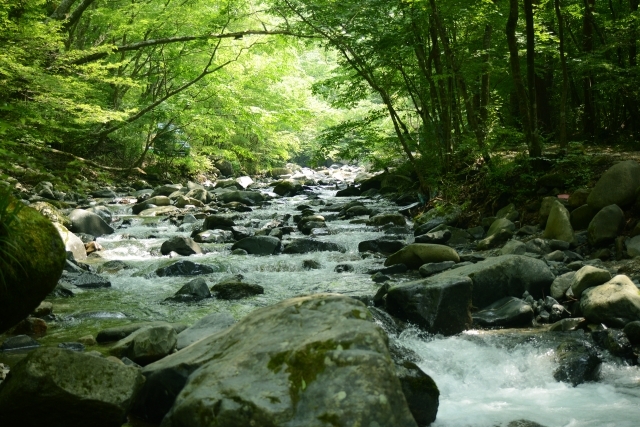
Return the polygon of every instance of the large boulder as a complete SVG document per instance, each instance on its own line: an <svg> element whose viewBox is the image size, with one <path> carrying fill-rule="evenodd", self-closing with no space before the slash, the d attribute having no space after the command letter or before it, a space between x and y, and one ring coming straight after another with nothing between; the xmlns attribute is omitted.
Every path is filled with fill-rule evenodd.
<svg viewBox="0 0 640 427"><path fill-rule="evenodd" d="M220 159L216 161L215 160L214 166L221 172L222 176L231 176L234 174L234 170L233 166L231 162L225 159Z"/></svg>
<svg viewBox="0 0 640 427"><path fill-rule="evenodd" d="M157 326L150 326L141 328L132 333L125 338L119 341L109 350L110 354L119 358L126 357L142 366L156 361L168 355L176 349L177 341L177 335L173 327L169 325L159 325Z"/></svg>
<svg viewBox="0 0 640 427"><path fill-rule="evenodd" d="M574 340L562 343L556 350L556 358L558 363L558 367L554 372L554 377L557 381L569 383L574 387L585 382L598 380L602 361L600 356L594 347L586 341Z"/></svg>
<svg viewBox="0 0 640 427"><path fill-rule="evenodd" d="M207 282L202 278L196 278L183 285L175 294L175 295L167 299L168 301L183 302L188 302L199 301L203 299L210 298L211 296Z"/></svg>
<svg viewBox="0 0 640 427"><path fill-rule="evenodd" d="M611 274L609 271L589 265L586 265L578 270L573 277L570 285L574 297L579 299L584 291L588 288L601 285L611 279Z"/></svg>
<svg viewBox="0 0 640 427"><path fill-rule="evenodd" d="M410 410L419 427L430 425L436 419L437 411L439 404L439 391L435 382L414 363L410 361L404 361L401 363L395 362L396 374L400 381L404 395Z"/></svg>
<svg viewBox="0 0 640 427"><path fill-rule="evenodd" d="M410 269L417 269L422 265L426 263L434 263L448 261L460 262L459 256L455 249L443 245L419 243L415 243L409 245L389 256L385 261L384 266L391 266L397 264L404 264Z"/></svg>
<svg viewBox="0 0 640 427"><path fill-rule="evenodd" d="M114 229L103 220L102 217L95 213L80 209L75 209L69 214L69 218L72 224L70 230L75 233L83 233L90 234L96 237L108 234L114 234Z"/></svg>
<svg viewBox="0 0 640 427"><path fill-rule="evenodd" d="M180 260L165 267L157 268L156 273L159 277L170 276L191 276L214 273L217 270L212 267L207 265L195 263L187 260Z"/></svg>
<svg viewBox="0 0 640 427"><path fill-rule="evenodd" d="M511 296L520 298L526 290L536 299L541 298L545 295L549 295L549 288L555 277L544 261L521 255L504 255L490 258L483 261L444 272L434 277L443 276L469 276L473 282L473 305L477 307L485 307L503 298Z"/></svg>
<svg viewBox="0 0 640 427"><path fill-rule="evenodd" d="M200 319L192 326L179 333L177 336L177 349L180 350L202 339L226 329L235 323L235 320L231 314L224 312L214 312Z"/></svg>
<svg viewBox="0 0 640 427"><path fill-rule="evenodd" d="M295 180L287 179L288 180L283 180L277 183L274 187L273 192L280 196L286 197L284 196L290 197L295 195L301 193L303 189L301 184Z"/></svg>
<svg viewBox="0 0 640 427"><path fill-rule="evenodd" d="M570 221L572 226L574 230L582 230L587 229L590 223L598 212L599 210L592 207L586 204L585 204L573 210L570 215Z"/></svg>
<svg viewBox="0 0 640 427"><path fill-rule="evenodd" d="M414 233L416 236L427 233L436 227L442 224L449 225L453 225L459 218L462 212L461 207L453 204L448 204L430 210L414 218L416 228Z"/></svg>
<svg viewBox="0 0 640 427"><path fill-rule="evenodd" d="M363 241L358 244L358 251L361 252L371 251L372 252L379 252L384 254L388 254L396 252L402 249L405 245L405 243L392 237L382 237L377 239Z"/></svg>
<svg viewBox="0 0 640 427"><path fill-rule="evenodd" d="M640 256L640 235L638 235L633 237L626 242L627 253L630 257L634 258L635 257Z"/></svg>
<svg viewBox="0 0 640 427"><path fill-rule="evenodd" d="M563 299L568 289L570 288L576 273L572 271L561 275L556 277L551 285L550 290L550 294L554 299L559 300Z"/></svg>
<svg viewBox="0 0 640 427"><path fill-rule="evenodd" d="M239 249L244 249L247 253L257 255L272 255L279 252L281 249L281 242L278 238L270 236L259 235L247 237L237 242L232 246L232 250Z"/></svg>
<svg viewBox="0 0 640 427"><path fill-rule="evenodd" d="M609 281L599 286L592 287L585 290L580 301L580 307L584 317L592 323L604 323L612 327L622 327L630 322L640 320L640 292L634 283L627 276L621 275L617 275Z"/></svg>
<svg viewBox="0 0 640 427"><path fill-rule="evenodd" d="M470 314L472 282L468 277L441 277L433 276L426 279L401 284L390 287L386 295L386 308L389 313L403 320L414 323L423 329L431 333L437 333L445 335L453 335L470 328L472 319Z"/></svg>
<svg viewBox="0 0 640 427"><path fill-rule="evenodd" d="M624 224L624 214L621 208L614 204L602 208L593 218L588 227L588 241L593 246L602 246L613 242L621 231Z"/></svg>
<svg viewBox="0 0 640 427"><path fill-rule="evenodd" d="M473 314L473 323L480 326L487 327L521 327L530 326L534 318L534 312L532 307L522 300L514 297L507 297L497 301L494 303Z"/></svg>
<svg viewBox="0 0 640 427"><path fill-rule="evenodd" d="M13 212L17 207L17 219L11 222L8 228L5 224L8 217L0 218L0 291L0 333L5 331L29 315L56 286L66 262L65 246L58 231L48 219L33 209L24 206L19 202L12 200L6 212Z"/></svg>
<svg viewBox="0 0 640 427"><path fill-rule="evenodd" d="M5 381L0 384L0 426L36 426L45 425L55 427L118 427L122 425L135 396L145 381L138 369L97 357L70 350L49 347L37 349L11 368L11 373Z"/></svg>
<svg viewBox="0 0 640 427"><path fill-rule="evenodd" d="M587 204L597 209L601 209L614 204L623 207L628 207L636 200L636 191L640 185L640 164L632 160L628 160L616 164L604 173L598 181L590 193L587 199Z"/></svg>
<svg viewBox="0 0 640 427"><path fill-rule="evenodd" d="M560 240L571 243L574 239L573 230L570 219L570 212L558 201L556 201L551 208L543 236L546 239L553 239Z"/></svg>
<svg viewBox="0 0 640 427"><path fill-rule="evenodd" d="M70 220L55 207L51 204L43 201L39 201L31 204L28 206L36 210L49 219L51 222L60 224L67 228L71 226Z"/></svg>
<svg viewBox="0 0 640 427"><path fill-rule="evenodd" d="M193 239L185 237L179 236L175 236L164 242L161 247L161 253L166 256L172 252L176 252L180 255L187 256L195 254L202 254L202 250L198 244Z"/></svg>
<svg viewBox="0 0 640 427"><path fill-rule="evenodd" d="M224 203L237 202L242 203L249 206L253 205L257 205L264 201L264 197L261 192L247 191L230 191L218 195L218 199Z"/></svg>
<svg viewBox="0 0 640 427"><path fill-rule="evenodd" d="M288 300L256 310L231 327L196 343L143 369L147 380L134 412L156 423L163 418L163 427L223 425L227 426L340 425L353 425L389 427L413 427L417 425L409 411L387 347L387 339L383 331L371 321L371 315L363 304L351 298L330 294L320 294Z"/></svg>
<svg viewBox="0 0 640 427"><path fill-rule="evenodd" d="M82 261L86 259L87 255L84 243L80 238L71 232L65 227L62 224L53 222L53 224L56 228L65 246L66 251L72 252L73 256L76 261Z"/></svg>

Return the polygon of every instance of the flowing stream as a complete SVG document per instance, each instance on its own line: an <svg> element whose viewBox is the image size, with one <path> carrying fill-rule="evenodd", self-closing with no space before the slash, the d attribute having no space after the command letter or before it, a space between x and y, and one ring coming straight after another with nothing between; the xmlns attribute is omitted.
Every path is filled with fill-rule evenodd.
<svg viewBox="0 0 640 427"><path fill-rule="evenodd" d="M45 346L73 340L108 327L138 321L160 320L190 324L209 313L227 311L238 320L258 307L266 306L297 295L322 292L335 292L353 296L374 294L380 286L372 281L367 271L381 266L383 260L375 257L363 258L358 251L358 242L383 236L386 231L367 226L361 221L331 219L327 223L331 234L317 238L346 246L347 252L319 252L300 255L252 256L230 255L229 244L202 244L209 253L189 257L189 260L214 267L216 272L205 277L210 285L227 276L240 273L249 281L264 286L265 294L238 301L206 300L196 303L164 303L164 299L172 295L193 277L158 277L152 272L171 261L160 255L160 245L171 236L189 236L193 224L172 225L164 218L133 216L126 204L108 205L115 215L130 225L117 229L117 233L97 239L105 249L87 262L98 267L106 260L123 260L130 268L102 273L111 280L112 288L81 291L75 297L50 299L59 320L50 324L48 334L40 340ZM640 425L640 370L610 358L603 364L601 382L574 386L554 381L556 337L540 330L468 331L461 335L447 338L430 336L411 328L392 338L420 355L420 367L434 378L441 392L439 409L435 427L480 427L505 426L511 421L525 419L550 427L634 427ZM296 205L309 204L317 211L329 205L343 203L354 199L335 197L335 188L315 187L316 198L309 199L306 195L273 200L267 205L248 213L238 214L237 224L259 228L273 219L282 219L286 214L297 215ZM362 200L366 205L380 212L397 212L397 206L380 198ZM346 262L355 268L352 272L336 273L333 268ZM318 270L303 269L303 260L315 260L321 265ZM393 277L397 281L412 280L419 277L413 273ZM404 237L408 243L413 240L408 229Z"/></svg>

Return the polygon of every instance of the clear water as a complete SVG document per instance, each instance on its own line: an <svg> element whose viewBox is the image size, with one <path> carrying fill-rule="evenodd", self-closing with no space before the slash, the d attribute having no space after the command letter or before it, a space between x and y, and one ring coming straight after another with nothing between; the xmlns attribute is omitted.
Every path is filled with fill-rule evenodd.
<svg viewBox="0 0 640 427"><path fill-rule="evenodd" d="M125 205L110 205L116 215L133 218L133 225L97 240L104 248L99 257L87 261L97 267L107 260L123 260L132 267L109 275L112 288L83 291L73 298L51 298L60 321L50 323L47 336L40 340L45 344L53 345L65 341L72 341L107 327L138 321L160 320L190 324L211 312L229 312L238 320L255 309L298 295L323 292L336 292L348 295L374 295L378 287L365 272L382 265L383 259L363 259L357 251L358 242L382 236L384 231L343 220L328 221L330 235L318 239L339 243L347 248L346 253L322 252L299 255L255 256L230 255L230 244L204 244L207 254L188 257L192 261L214 266L218 272L204 276L211 286L227 275L242 273L247 280L263 285L265 294L237 301L207 300L192 304L162 302L192 278L188 277L156 277L153 271L173 261L159 252L162 242L171 237L189 235L190 225L178 227L158 218L142 218L130 216ZM420 367L434 378L441 392L439 412L434 427L481 427L506 426L510 421L524 419L536 422L548 427L634 427L640 425L640 370L612 360L604 363L601 382L572 387L554 380L556 340L538 332L524 331L471 331L456 337L429 337L409 330L394 338L420 355ZM296 205L312 203L305 195L287 199L274 199L270 205L241 216L239 225L259 227L286 214L297 214ZM335 190L316 188L321 201L328 204L349 202L351 198L335 199ZM383 200L366 201L380 211L396 211L398 207ZM353 264L355 271L347 273L336 273L333 268L340 263ZM322 267L317 270L304 270L302 262L309 259L317 261ZM344 180L354 176L348 172L339 171ZM108 351L105 347L99 346L88 350ZM411 280L413 276L407 275L396 280Z"/></svg>

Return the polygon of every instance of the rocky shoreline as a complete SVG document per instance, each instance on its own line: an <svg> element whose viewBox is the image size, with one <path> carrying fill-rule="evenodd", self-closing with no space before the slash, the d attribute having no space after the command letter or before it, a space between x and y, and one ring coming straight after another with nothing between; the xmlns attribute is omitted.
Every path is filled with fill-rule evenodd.
<svg viewBox="0 0 640 427"><path fill-rule="evenodd" d="M44 181L24 195L30 205L52 221L66 246L67 262L53 295L61 296L111 287L110 274L130 267L125 261L101 259L99 237L127 229L139 219L159 217L185 231L164 241L153 256L167 261L146 276L190 278L166 303L187 305L208 300L242 301L266 293L265 287L236 273L209 286L207 279L217 272L215 266L205 262L213 245L222 245L234 256L282 257L319 252L347 253L347 247L323 238L339 232L331 221L347 221L385 232L382 237L358 242L358 256L378 262L378 266L365 272L378 287L377 293L353 297L321 292L292 298L254 310L239 320L223 313L212 313L190 327L169 322L145 322L108 329L55 347L42 346L34 339L46 333L47 323L57 319L46 302L7 334L0 348L7 353L32 349L16 365L1 369L10 373L0 385L0 420L5 425L36 425L44 420L53 425L122 425L127 415L164 426L236 425L311 426L340 425L425 426L436 420L439 393L436 383L415 364L419 357L388 338L411 324L430 334L455 335L471 328L534 328L563 337L556 349L555 379L575 386L598 379L604 353L634 366L640 353L640 265L636 261L640 224L628 236L620 235L626 222L634 220L640 185L640 164L626 160L606 171L593 189L541 198L538 224L520 224L520 213L511 203L472 228L456 228L462 209L451 204L414 216L421 204L414 195L395 196L402 205L381 209L367 202L393 193L399 179L388 173L372 176L348 166L286 172L275 179L230 178L209 182L152 186L138 181L132 187L94 190L91 199L78 194L62 194ZM285 198L303 197L294 214L277 215L254 226L244 221L245 216ZM319 187L337 189L336 197L328 202L316 195ZM335 273L353 273L353 262L336 264ZM318 262L307 258L303 268L313 270ZM109 206L132 213L121 219ZM96 424L97 413L104 423Z"/></svg>

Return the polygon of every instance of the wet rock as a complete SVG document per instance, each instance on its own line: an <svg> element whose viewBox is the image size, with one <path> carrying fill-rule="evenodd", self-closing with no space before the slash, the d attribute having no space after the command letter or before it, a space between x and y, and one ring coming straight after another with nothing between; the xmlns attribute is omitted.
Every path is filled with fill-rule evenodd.
<svg viewBox="0 0 640 427"><path fill-rule="evenodd" d="M371 278L373 282L378 283L382 283L387 281L391 279L390 277L379 272L374 273Z"/></svg>
<svg viewBox="0 0 640 427"><path fill-rule="evenodd" d="M588 288L601 285L611 279L611 274L609 271L592 266L586 265L576 272L571 283L572 292L575 298L580 298L583 292Z"/></svg>
<svg viewBox="0 0 640 427"><path fill-rule="evenodd" d="M439 333L445 335L454 335L471 327L471 315L469 311L471 306L471 297L472 281L467 277L446 277L432 276L432 277L416 281L399 284L390 287L386 295L386 309L392 315L412 323L431 333Z"/></svg>
<svg viewBox="0 0 640 427"><path fill-rule="evenodd" d="M518 211L516 210L515 205L512 203L500 209L495 215L496 219L504 218L512 222L517 220L518 219L520 215Z"/></svg>
<svg viewBox="0 0 640 427"><path fill-rule="evenodd" d="M157 187L153 190L152 196L168 196L173 193L182 189L182 185L178 184L164 184L164 185Z"/></svg>
<svg viewBox="0 0 640 427"><path fill-rule="evenodd" d="M18 335L28 335L34 337L42 337L46 335L48 327L47 323L42 319L37 318L29 316L18 323L8 331L9 334Z"/></svg>
<svg viewBox="0 0 640 427"><path fill-rule="evenodd" d="M130 335L134 332L145 327L160 326L169 326L173 328L177 334L181 332L187 328L187 326L182 324L172 324L161 321L154 322L148 322L130 323L130 324L113 327L101 330L96 337L96 341L99 343L103 343L119 341Z"/></svg>
<svg viewBox="0 0 640 427"><path fill-rule="evenodd" d="M441 224L450 225L454 225L460 217L462 210L458 205L448 204L438 208L434 208L426 212L415 218L415 222L416 226L415 231L415 235L418 236L426 233L430 231Z"/></svg>
<svg viewBox="0 0 640 427"><path fill-rule="evenodd" d="M195 254L201 254L202 252L200 247L193 239L179 236L176 236L164 242L161 247L161 251L162 255L167 255L172 252L176 252L180 255L187 256Z"/></svg>
<svg viewBox="0 0 640 427"><path fill-rule="evenodd" d="M359 216L366 216L371 214L371 210L368 208L364 206L355 206L350 208L345 212L346 219L347 218L351 218Z"/></svg>
<svg viewBox="0 0 640 427"><path fill-rule="evenodd" d="M70 229L73 232L87 233L97 237L114 233L114 229L109 225L97 214L80 209L75 209L68 215L72 225Z"/></svg>
<svg viewBox="0 0 640 427"><path fill-rule="evenodd" d="M384 265L388 267L397 264L404 264L410 269L418 269L422 264L435 262L452 261L456 263L460 261L459 256L455 250L447 246L442 245L415 243L407 246L395 253L389 256L385 261Z"/></svg>
<svg viewBox="0 0 640 427"><path fill-rule="evenodd" d="M177 335L174 329L169 325L160 325L158 326L149 326L140 328L115 344L109 351L110 354L119 358L126 357L138 364L145 365L156 361L170 354L176 349L177 341Z"/></svg>
<svg viewBox="0 0 640 427"><path fill-rule="evenodd" d="M440 272L445 271L451 268L456 264L452 261L445 261L438 263L428 263L424 264L419 268L419 272L422 277L428 277L435 274Z"/></svg>
<svg viewBox="0 0 640 427"><path fill-rule="evenodd" d="M66 254L64 244L52 222L32 208L24 206L17 213L18 220L12 222L12 230L9 236L11 245L3 245L1 262L2 280L0 284L0 333L5 331L29 315L56 286L66 263ZM11 201L8 208L8 212L19 206L17 201ZM3 238L6 230L2 227Z"/></svg>
<svg viewBox="0 0 640 427"><path fill-rule="evenodd" d="M131 266L125 262L120 260L111 260L113 261L108 261L98 267L97 272L100 274L114 274L122 270L131 268Z"/></svg>
<svg viewBox="0 0 640 427"><path fill-rule="evenodd" d="M212 313L200 319L192 326L179 333L177 336L177 349L180 350L202 339L223 331L235 323L235 320L231 314L224 312L220 313Z"/></svg>
<svg viewBox="0 0 640 427"><path fill-rule="evenodd" d="M574 387L585 382L594 381L598 381L601 364L601 358L593 346L587 342L577 340L563 343L556 349L556 356L559 366L554 372L554 378L560 382L566 382L572 384Z"/></svg>
<svg viewBox="0 0 640 427"><path fill-rule="evenodd" d="M434 380L420 369L414 362L408 361L400 363L395 363L396 375L400 381L403 393L410 411L418 426L427 426L435 421L439 403L439 390Z"/></svg>
<svg viewBox="0 0 640 427"><path fill-rule="evenodd" d="M477 307L485 307L507 296L520 297L527 291L536 299L549 294L549 288L555 277L544 261L520 255L503 255L497 257L493 257L477 263L443 272L433 277L446 276L469 276L473 282L473 304Z"/></svg>
<svg viewBox="0 0 640 427"><path fill-rule="evenodd" d="M624 212L616 205L610 205L603 208L594 216L588 227L588 241L593 246L603 246L612 242L613 242L620 232L624 224Z"/></svg>
<svg viewBox="0 0 640 427"><path fill-rule="evenodd" d="M236 225L232 217L221 215L210 215L205 218L203 226L203 230L212 230L216 229L227 230L231 230L232 227Z"/></svg>
<svg viewBox="0 0 640 427"><path fill-rule="evenodd" d="M69 275L62 279L65 282L72 284L72 285L80 288L91 289L104 288L111 287L111 283L110 280L102 276L92 273L85 272L78 275Z"/></svg>
<svg viewBox="0 0 640 427"><path fill-rule="evenodd" d="M358 246L358 251L361 252L371 251L372 252L377 252L385 254L390 254L398 251L402 249L405 245L404 241L397 240L393 237L389 238L382 237L377 239L364 241L360 242Z"/></svg>
<svg viewBox="0 0 640 427"><path fill-rule="evenodd" d="M557 332L561 332L574 331L582 327L586 326L586 319L581 317L576 318L566 318L558 321L553 324L549 327L549 331Z"/></svg>
<svg viewBox="0 0 640 427"><path fill-rule="evenodd" d="M346 252L346 248L334 243L321 241L309 238L295 239L284 248L283 253L288 254L299 254L312 252L331 251Z"/></svg>
<svg viewBox="0 0 640 427"><path fill-rule="evenodd" d="M626 324L623 331L631 343L634 345L640 344L640 321L633 321Z"/></svg>
<svg viewBox="0 0 640 427"><path fill-rule="evenodd" d="M40 425L74 427L94 426L99 427L116 427L121 426L135 396L140 389L144 380L138 369L113 363L105 359L68 350L56 348L42 348L36 350L12 367L11 374L0 386L0 424L7 426L14 425L19 419L19 425L30 426Z"/></svg>
<svg viewBox="0 0 640 427"><path fill-rule="evenodd" d="M338 264L334 269L335 272L340 273L348 272L352 272L354 271L354 267L350 264Z"/></svg>
<svg viewBox="0 0 640 427"><path fill-rule="evenodd" d="M180 260L166 267L156 269L156 274L161 277L170 276L190 276L208 274L212 273L216 271L213 267L203 264L199 264L186 260Z"/></svg>
<svg viewBox="0 0 640 427"><path fill-rule="evenodd" d="M601 209L614 204L623 207L628 207L636 200L636 191L640 185L640 165L636 162L632 160L628 160L617 163L605 172L598 181L590 193L587 199L587 204L597 209Z"/></svg>
<svg viewBox="0 0 640 427"><path fill-rule="evenodd" d="M442 244L446 243L450 239L452 235L451 231L447 229L443 230L432 232L426 233L422 235L416 236L415 241L417 243L423 243Z"/></svg>
<svg viewBox="0 0 640 427"><path fill-rule="evenodd" d="M82 343L78 342L64 342L58 344L58 348L67 349L73 351L79 352L83 352L85 351L85 347Z"/></svg>
<svg viewBox="0 0 640 427"><path fill-rule="evenodd" d="M483 227L481 226L478 226L467 229L467 232L476 240L481 240L485 235L485 231Z"/></svg>
<svg viewBox="0 0 640 427"><path fill-rule="evenodd" d="M230 278L223 280L211 287L211 293L216 298L226 300L237 300L264 293L264 288L261 286L256 284L244 282L242 275L237 275Z"/></svg>
<svg viewBox="0 0 640 427"><path fill-rule="evenodd" d="M570 220L570 215L568 210L560 202L556 200L551 209L549 215L544 232L543 237L547 239L555 239L567 242L573 242L573 229Z"/></svg>
<svg viewBox="0 0 640 427"><path fill-rule="evenodd" d="M623 327L628 323L633 321L640 320L640 293L637 287L627 276L621 275L617 275L604 284L586 289L583 293L580 302L580 308L584 317L594 323L604 323L609 326L614 327Z"/></svg>
<svg viewBox="0 0 640 427"><path fill-rule="evenodd" d="M319 269L321 268L321 264L318 262L314 260L308 260L310 259L306 260L303 260L303 268L306 270L312 270Z"/></svg>
<svg viewBox="0 0 640 427"><path fill-rule="evenodd" d="M560 300L564 298L566 292L570 288L576 273L574 272L569 272L562 275L556 277L551 285L550 290L550 295L557 300Z"/></svg>
<svg viewBox="0 0 640 427"><path fill-rule="evenodd" d="M168 298L166 299L178 302L185 302L198 301L207 298L212 297L206 282L203 278L197 278L190 281L180 288L173 297Z"/></svg>
<svg viewBox="0 0 640 427"><path fill-rule="evenodd" d="M336 192L336 197L351 197L358 196L361 194L362 190L358 187L352 185L348 186L347 187L347 188L339 190Z"/></svg>
<svg viewBox="0 0 640 427"><path fill-rule="evenodd" d="M369 425L374 421L381 427L416 426L405 399L386 345L386 338L380 328L370 321L370 314L362 303L343 296L322 294L287 300L272 306L258 309L225 331L202 340L181 351L143 369L147 381L135 412L156 422L163 418L166 425L205 426L213 422L223 425L250 425L252 420L258 425L317 425L317 420L328 419L339 425ZM202 413L213 415L205 424L200 421ZM382 394L384 398L368 399Z"/></svg>
<svg viewBox="0 0 640 427"><path fill-rule="evenodd" d="M281 251L281 241L275 237L269 236L249 236L237 242L232 246L231 250L240 249L244 249L247 253L255 255L272 255Z"/></svg>
<svg viewBox="0 0 640 427"><path fill-rule="evenodd" d="M633 257L640 256L640 235L633 237L626 242L627 253L629 257Z"/></svg>
<svg viewBox="0 0 640 427"><path fill-rule="evenodd" d="M176 206L162 206L148 205L145 209L141 211L138 215L143 216L161 216L168 215L179 210Z"/></svg>
<svg viewBox="0 0 640 427"><path fill-rule="evenodd" d="M208 230L197 233L193 238L194 241L198 243L228 243L235 242L234 236L232 232L228 230L221 230Z"/></svg>
<svg viewBox="0 0 640 427"><path fill-rule="evenodd" d="M477 312L473 313L472 317L474 324L485 327L521 327L530 326L534 318L534 312L531 306L520 299L513 297L506 297L488 306Z"/></svg>
<svg viewBox="0 0 640 427"><path fill-rule="evenodd" d="M486 250L497 247L507 241L513 236L513 232L507 228L503 228L492 233L494 234L489 235L482 240L478 242L477 247L476 245L477 250Z"/></svg>
<svg viewBox="0 0 640 427"><path fill-rule="evenodd" d="M509 422L510 423L506 426L509 427L545 427L545 426L535 422L522 419L524 420L517 420Z"/></svg>
<svg viewBox="0 0 640 427"><path fill-rule="evenodd" d="M537 238L529 241L525 244L527 252L529 252L540 255L543 255L551 252L551 248L549 244L546 240Z"/></svg>
<svg viewBox="0 0 640 427"><path fill-rule="evenodd" d="M245 205L252 206L261 204L264 200L264 196L260 192L250 191L229 191L218 195L218 199L224 203L228 203L235 202L241 203Z"/></svg>
<svg viewBox="0 0 640 427"><path fill-rule="evenodd" d="M17 335L10 337L6 338L0 347L0 351L22 350L31 349L35 348L40 347L40 343L30 336L26 335Z"/></svg>
<svg viewBox="0 0 640 427"><path fill-rule="evenodd" d="M287 179L288 180L283 180L277 183L274 187L273 192L278 195L284 197L291 197L296 195L302 193L303 189L302 185L298 181Z"/></svg>
<svg viewBox="0 0 640 427"><path fill-rule="evenodd" d="M385 213L373 216L367 221L367 225L372 226L382 226L388 224L392 224L398 226L402 226L406 225L406 219L403 214L395 213Z"/></svg>
<svg viewBox="0 0 640 427"><path fill-rule="evenodd" d="M556 250L552 252L543 256L544 259L548 261L559 262L563 262L565 258L565 256L564 251L558 250Z"/></svg>
<svg viewBox="0 0 640 427"><path fill-rule="evenodd" d="M625 358L631 358L633 355L633 350L629 340L623 331L615 329L605 329L603 330L597 330L592 332L592 337L595 343L600 347L608 351L615 356Z"/></svg>

